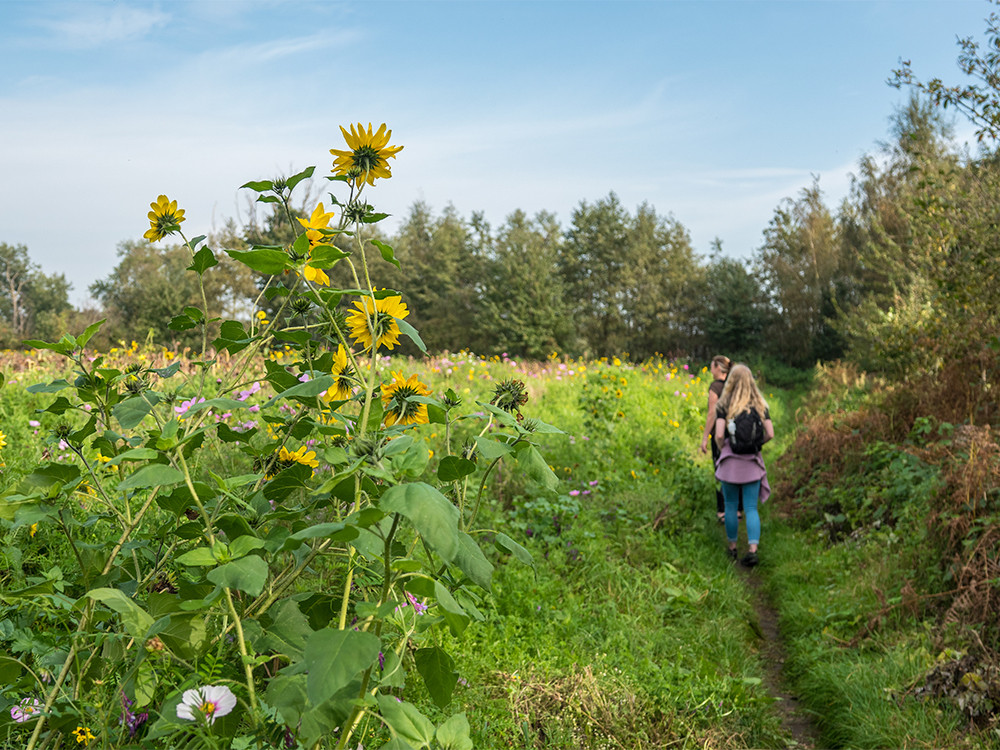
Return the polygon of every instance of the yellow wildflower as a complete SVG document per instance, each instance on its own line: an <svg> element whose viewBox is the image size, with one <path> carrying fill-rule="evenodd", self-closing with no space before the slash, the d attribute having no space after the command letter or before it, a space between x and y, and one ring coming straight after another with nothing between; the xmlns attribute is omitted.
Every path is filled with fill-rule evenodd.
<svg viewBox="0 0 1000 750"><path fill-rule="evenodd" d="M366 131L361 123L357 123L357 130L352 123L349 133L342 125L340 128L349 150L330 149L330 153L336 157L332 170L335 174L349 176L355 185L360 187L363 182L373 186L376 178L391 178L391 173L387 163L388 158L393 158L404 147L388 145L392 131L387 129L384 122L374 134L370 122Z"/></svg>
<svg viewBox="0 0 1000 750"><path fill-rule="evenodd" d="M150 222L150 228L143 236L150 242L155 242L179 230L180 223L184 221L184 209L177 209L177 201L171 201L164 195L160 195L155 202L149 204L152 210L147 214Z"/></svg>

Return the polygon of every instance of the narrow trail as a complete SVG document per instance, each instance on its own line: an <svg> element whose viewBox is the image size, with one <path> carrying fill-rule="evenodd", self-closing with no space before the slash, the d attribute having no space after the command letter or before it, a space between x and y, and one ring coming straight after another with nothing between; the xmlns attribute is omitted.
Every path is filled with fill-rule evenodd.
<svg viewBox="0 0 1000 750"><path fill-rule="evenodd" d="M783 728L794 743L790 747L814 750L818 748L819 734L805 709L800 706L797 696L791 692L785 684L784 671L786 653L780 631L778 613L765 592L759 569L747 569L737 562L735 568L752 591L752 602L757 616L758 636L761 640L760 651L764 668L763 682L766 689L775 699L774 707L781 720Z"/></svg>

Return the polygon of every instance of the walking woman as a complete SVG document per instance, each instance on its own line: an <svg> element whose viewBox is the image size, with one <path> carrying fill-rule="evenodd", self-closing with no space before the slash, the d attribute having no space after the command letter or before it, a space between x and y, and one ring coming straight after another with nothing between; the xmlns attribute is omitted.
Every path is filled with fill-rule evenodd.
<svg viewBox="0 0 1000 750"><path fill-rule="evenodd" d="M729 358L718 354L712 360L709 368L713 379L708 392L708 405L704 430L700 448L702 455L707 452L709 442L713 435L716 418L716 405L723 391L724 384L730 368L731 362ZM725 511L723 497L720 487L716 486L717 516L720 523L724 521ZM711 439L711 449L713 461L713 473L719 458L719 448L715 441ZM742 512L742 501L737 509Z"/></svg>
<svg viewBox="0 0 1000 750"><path fill-rule="evenodd" d="M730 559L736 560L738 530L737 511L738 503L742 495L748 542L748 551L742 561L745 566L752 567L758 563L758 548L761 531L758 502L763 503L770 493L765 465L759 448L775 436L767 405L748 367L739 363L730 369L723 391L717 402L714 437L720 451L715 477L721 481L725 510L725 526Z"/></svg>

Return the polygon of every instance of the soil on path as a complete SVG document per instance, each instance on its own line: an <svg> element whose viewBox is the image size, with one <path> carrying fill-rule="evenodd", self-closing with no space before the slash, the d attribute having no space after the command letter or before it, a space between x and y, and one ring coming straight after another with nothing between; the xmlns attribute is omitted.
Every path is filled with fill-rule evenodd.
<svg viewBox="0 0 1000 750"><path fill-rule="evenodd" d="M734 565L752 591L752 603L756 612L759 628L758 635L761 639L760 649L764 672L763 681L765 687L776 700L774 706L781 720L783 728L794 743L790 747L812 750L818 748L819 735L808 714L800 705L797 696L788 690L785 684L784 669L786 654L779 629L778 614L768 597L757 569L746 569L738 563Z"/></svg>

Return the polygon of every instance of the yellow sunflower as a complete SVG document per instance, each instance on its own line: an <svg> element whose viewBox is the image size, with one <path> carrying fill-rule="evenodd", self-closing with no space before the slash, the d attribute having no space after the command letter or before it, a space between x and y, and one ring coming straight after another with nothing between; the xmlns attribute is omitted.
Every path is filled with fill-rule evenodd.
<svg viewBox="0 0 1000 750"><path fill-rule="evenodd" d="M315 284L323 286L330 286L330 279L324 270L307 264L303 269L303 276L309 281Z"/></svg>
<svg viewBox="0 0 1000 750"><path fill-rule="evenodd" d="M4 434L1 430L0 433L0 449L4 449L7 445L6 438L5 432Z"/></svg>
<svg viewBox="0 0 1000 750"><path fill-rule="evenodd" d="M150 242L155 242L179 230L180 223L184 221L184 209L177 209L177 200L171 201L164 195L160 195L155 202L149 204L152 210L147 214L150 222L150 228L143 236Z"/></svg>
<svg viewBox="0 0 1000 750"><path fill-rule="evenodd" d="M387 129L384 122L374 134L370 122L366 131L361 123L357 123L357 130L352 123L349 133L342 125L341 130L349 150L330 149L330 153L336 157L332 170L336 175L345 175L351 178L357 187L365 182L373 186L376 178L390 178L391 174L387 162L388 158L393 158L404 147L388 145L392 131Z"/></svg>
<svg viewBox="0 0 1000 750"><path fill-rule="evenodd" d="M318 462L315 451L307 450L306 446L301 446L294 452L288 450L285 446L281 446L278 452L277 458L267 476L268 479L272 478L285 469L298 463L308 466L312 469L318 468Z"/></svg>
<svg viewBox="0 0 1000 750"><path fill-rule="evenodd" d="M340 345L333 359L330 372L334 380L334 385L329 388L324 397L325 401L340 400L346 400L351 397L354 384L354 373L344 347Z"/></svg>
<svg viewBox="0 0 1000 750"><path fill-rule="evenodd" d="M321 244L326 244L326 237L320 230L329 228L330 220L334 217L334 213L324 211L322 202L318 203L311 216L308 220L296 217L306 230L306 234L309 240L310 248L314 247Z"/></svg>
<svg viewBox="0 0 1000 750"><path fill-rule="evenodd" d="M376 300L371 297L365 297L353 303L357 309L348 314L346 320L352 338L363 346L366 350L383 346L391 350L399 343L400 328L395 320L409 316L409 311L399 296L390 296Z"/></svg>
<svg viewBox="0 0 1000 750"><path fill-rule="evenodd" d="M392 372L393 382L381 385L381 390L384 412L384 421L387 427L396 424L404 425L428 423L427 405L410 399L415 396L430 396L431 390L419 380L416 374L405 380L401 372Z"/></svg>

